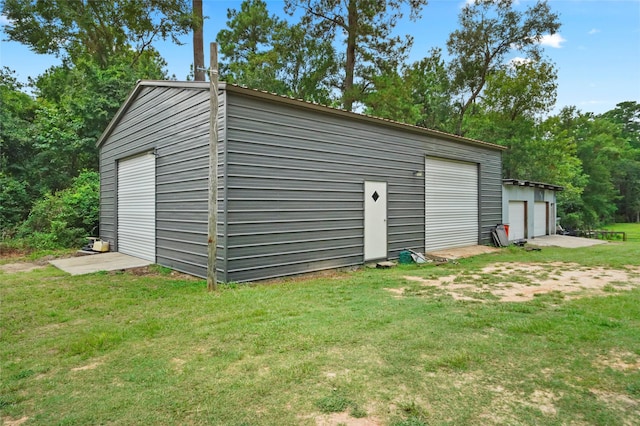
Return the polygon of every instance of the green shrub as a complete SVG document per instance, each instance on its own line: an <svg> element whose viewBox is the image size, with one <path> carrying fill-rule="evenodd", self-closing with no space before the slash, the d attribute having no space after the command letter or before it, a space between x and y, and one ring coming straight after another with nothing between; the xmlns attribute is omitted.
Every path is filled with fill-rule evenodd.
<svg viewBox="0 0 640 426"><path fill-rule="evenodd" d="M24 220L29 210L29 197L27 191L26 184L0 172L0 230L3 237L15 235L15 229L18 224Z"/></svg>
<svg viewBox="0 0 640 426"><path fill-rule="evenodd" d="M99 173L91 171L84 171L74 179L71 187L53 194L48 194L35 202L27 219L20 227L18 236L26 240L29 247L41 249L53 249L81 245L85 236L97 233L99 214Z"/></svg>

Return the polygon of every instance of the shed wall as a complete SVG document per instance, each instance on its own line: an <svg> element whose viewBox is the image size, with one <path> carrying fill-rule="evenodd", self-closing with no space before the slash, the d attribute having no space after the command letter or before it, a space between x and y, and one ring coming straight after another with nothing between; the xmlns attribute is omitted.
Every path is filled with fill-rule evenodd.
<svg viewBox="0 0 640 426"><path fill-rule="evenodd" d="M480 170L480 241L488 244L490 228L502 222L501 152L491 148L438 139L420 133L280 103L228 91L227 102L227 279L231 281L244 281L360 264L363 260L363 188L365 180L388 182L388 257L396 257L404 247L424 251L425 225L425 202L424 179L425 155L478 163ZM414 176L417 171L423 172L421 177Z"/></svg>
<svg viewBox="0 0 640 426"><path fill-rule="evenodd" d="M549 220L547 233L552 235L556 233L556 216L557 212L556 191L548 189L522 185L505 184L503 187L503 197L505 201L503 207L503 211L504 223L509 223L510 221L508 205L510 201L526 201L527 210L526 214L527 220L526 226L528 239L536 235L535 228L535 202L544 202L548 203L549 213Z"/></svg>
<svg viewBox="0 0 640 426"><path fill-rule="evenodd" d="M109 241L116 251L117 206L116 201L118 161L142 152L156 150L156 263L198 276L206 276L207 255L209 124L209 92L201 89L143 86L126 112L100 148L101 202L100 219L100 237ZM223 94L220 98L219 126L219 204L218 255L219 273L223 273L222 267L225 257L223 234L225 218L224 213L224 151L225 129L224 124L225 98Z"/></svg>

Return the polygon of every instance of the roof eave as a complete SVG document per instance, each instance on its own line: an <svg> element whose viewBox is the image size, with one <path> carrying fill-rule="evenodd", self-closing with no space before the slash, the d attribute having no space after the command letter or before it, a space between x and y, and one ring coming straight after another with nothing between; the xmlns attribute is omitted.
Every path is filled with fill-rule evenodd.
<svg viewBox="0 0 640 426"><path fill-rule="evenodd" d="M541 188L556 191L563 191L564 187L556 185L540 182L531 181L516 179L503 179L503 183L516 186L524 186Z"/></svg>
<svg viewBox="0 0 640 426"><path fill-rule="evenodd" d="M439 131L396 121L348 111L307 101L302 99L297 99L286 96L232 84L226 84L226 91L244 94L250 96L281 102L292 105L299 106L303 104L308 108L319 111L343 116L404 129L451 141L474 145L479 145L494 149L503 151L509 149L504 146L451 134Z"/></svg>
<svg viewBox="0 0 640 426"><path fill-rule="evenodd" d="M307 108L318 111L389 126L451 141L490 148L502 151L507 150L504 146L460 136L396 121L348 111L303 100L237 85L219 82L219 90L237 93L296 106L303 105ZM175 88L209 90L210 84L206 82L184 81L150 80L139 80L132 91L97 141L95 146L100 147L113 131L143 87L171 87Z"/></svg>

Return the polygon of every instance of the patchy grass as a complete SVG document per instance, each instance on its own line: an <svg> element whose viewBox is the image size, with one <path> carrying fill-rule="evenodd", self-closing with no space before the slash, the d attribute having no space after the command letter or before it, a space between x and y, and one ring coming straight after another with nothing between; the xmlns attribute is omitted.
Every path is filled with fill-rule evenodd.
<svg viewBox="0 0 640 426"><path fill-rule="evenodd" d="M385 289L406 287L405 275L434 279L452 275L472 277L493 263L562 262L587 267L627 268L640 260L640 242L572 249L543 248L542 252L527 252L514 248L445 265L402 266L387 270L368 269L303 280L286 280L268 285L226 285L218 293L206 293L206 282L171 275L163 268L150 269L149 274L121 273L71 277L52 267L14 274L0 272L0 360L1 364L0 409L4 423L27 418L27 424L217 424L222 425L331 424L328 419L340 419L339 423L364 420L381 425L469 424L636 424L640 414L640 289L619 290L625 283L612 284L602 296L568 300L557 293L543 294L526 303L503 303L483 292L481 301L456 300L437 292L426 294L408 289L399 298ZM482 276L483 284L495 285L495 277ZM503 264L499 275L509 276L510 269Z"/></svg>
<svg viewBox="0 0 640 426"><path fill-rule="evenodd" d="M0 241L0 265L17 262L32 262L37 261L40 263L46 263L47 258L52 259L58 257L69 257L78 250L76 249L68 249L36 250L15 245L4 241Z"/></svg>
<svg viewBox="0 0 640 426"><path fill-rule="evenodd" d="M640 223L617 223L612 225L604 226L602 230L606 230L620 232L626 232L627 236L627 242L640 242Z"/></svg>

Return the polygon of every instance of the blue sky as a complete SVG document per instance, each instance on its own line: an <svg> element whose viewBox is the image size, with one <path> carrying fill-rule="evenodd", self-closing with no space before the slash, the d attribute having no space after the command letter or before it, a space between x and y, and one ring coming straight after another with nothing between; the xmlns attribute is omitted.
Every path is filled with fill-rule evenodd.
<svg viewBox="0 0 640 426"><path fill-rule="evenodd" d="M602 113L615 107L617 103L625 101L640 101L640 0L549 0L552 10L559 13L562 25L558 34L545 40L544 44L546 55L555 63L558 70L558 94L555 112L564 106L574 105L584 112ZM458 14L465 0L430 0L418 22L410 22L408 18L403 20L397 28L397 33L414 35L414 42L409 61L421 60L433 47L441 47L446 53L446 41L450 33L458 27ZM18 43L5 41L6 35L2 34L2 41L0 45L0 65L9 67L17 72L19 80L26 81L29 76L35 77L51 66L61 62L56 57L48 55L37 55ZM180 80L187 76L192 58L191 35L183 38L185 44L180 46L169 43L157 43L156 46L168 63L168 71ZM208 43L215 40L216 33L226 25L226 12L229 7L239 9L241 1L203 0L204 14L209 17L205 22L205 56L208 64ZM271 12L284 17L282 1L267 1ZM523 9L534 2L530 0L519 0L517 7ZM6 25L6 18L0 16L0 25Z"/></svg>

